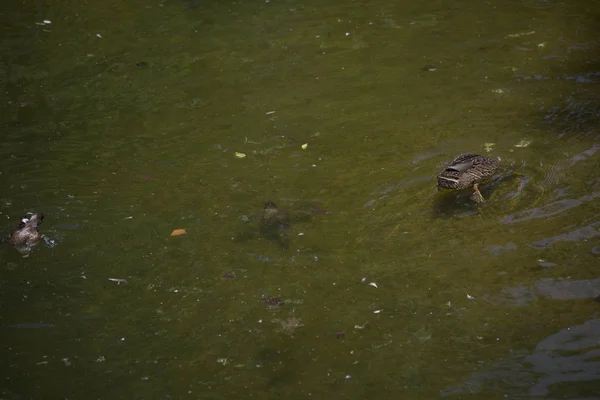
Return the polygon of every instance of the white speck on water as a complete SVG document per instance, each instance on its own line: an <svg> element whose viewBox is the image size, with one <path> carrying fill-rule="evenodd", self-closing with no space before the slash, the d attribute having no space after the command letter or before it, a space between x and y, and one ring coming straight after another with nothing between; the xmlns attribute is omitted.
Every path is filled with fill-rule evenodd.
<svg viewBox="0 0 600 400"><path fill-rule="evenodd" d="M347 31L345 35L348 36L351 34L348 32Z"/></svg>
<svg viewBox="0 0 600 400"><path fill-rule="evenodd" d="M375 282L371 282L367 285L372 286L376 288L378 288L377 284Z"/></svg>
<svg viewBox="0 0 600 400"><path fill-rule="evenodd" d="M95 35L99 38L102 38L102 35L98 33Z"/></svg>
<svg viewBox="0 0 600 400"><path fill-rule="evenodd" d="M227 365L229 360L226 358L218 358L217 360L217 364L218 363L224 366Z"/></svg>

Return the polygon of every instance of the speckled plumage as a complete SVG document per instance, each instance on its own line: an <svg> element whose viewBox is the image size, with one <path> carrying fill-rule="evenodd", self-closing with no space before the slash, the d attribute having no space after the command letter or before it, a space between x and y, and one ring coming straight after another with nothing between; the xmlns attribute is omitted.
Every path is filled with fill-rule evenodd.
<svg viewBox="0 0 600 400"><path fill-rule="evenodd" d="M499 165L498 160L484 156L473 154L461 154L452 161L438 176L438 187L448 189L464 189L472 186L492 177L498 171Z"/></svg>
<svg viewBox="0 0 600 400"><path fill-rule="evenodd" d="M12 232L12 233L8 239L8 242L13 245L19 247L25 247L29 248L37 244L41 240L41 235L38 229L39 225L42 223L44 216L40 213L30 213L28 217L22 218L19 228Z"/></svg>

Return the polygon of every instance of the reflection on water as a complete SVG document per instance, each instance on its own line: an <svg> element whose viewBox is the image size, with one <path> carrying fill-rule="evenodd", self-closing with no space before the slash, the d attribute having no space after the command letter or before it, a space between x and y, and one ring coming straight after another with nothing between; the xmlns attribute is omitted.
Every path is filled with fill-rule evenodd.
<svg viewBox="0 0 600 400"><path fill-rule="evenodd" d="M461 384L443 389L444 398L452 398L468 394L487 394L499 389L506 395L524 398L524 393L536 398L600 399L597 393L597 383L600 379L600 320L590 320L582 324L563 329L539 342L531 354L516 354L499 362L479 373L475 374ZM585 383L591 383L588 387Z"/></svg>
<svg viewBox="0 0 600 400"><path fill-rule="evenodd" d="M570 280L562 279L545 278L537 281L530 285L520 285L503 289L503 294L508 302L522 306L526 305L533 300L541 297L549 299L558 300L592 299L600 295L600 279L574 281Z"/></svg>
<svg viewBox="0 0 600 400"><path fill-rule="evenodd" d="M532 243L534 247L541 248L545 248L552 245L557 242L566 241L575 242L588 239L591 239L595 237L600 236L600 231L595 228L600 227L600 222L595 222L595 223L582 227L566 233L560 234L556 236L539 240Z"/></svg>
<svg viewBox="0 0 600 400"><path fill-rule="evenodd" d="M518 213L508 215L502 219L502 222L509 224L512 223L517 223L531 219L544 218L561 213L574 207L581 205L583 201L590 201L600 196L600 193L596 193L584 196L580 199L565 199L550 203L538 208L530 209L518 212Z"/></svg>

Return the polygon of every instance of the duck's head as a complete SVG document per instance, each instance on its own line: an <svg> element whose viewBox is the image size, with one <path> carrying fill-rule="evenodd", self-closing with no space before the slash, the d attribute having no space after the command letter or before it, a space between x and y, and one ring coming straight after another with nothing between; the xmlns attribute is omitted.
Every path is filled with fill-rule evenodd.
<svg viewBox="0 0 600 400"><path fill-rule="evenodd" d="M28 212L25 217L22 218L21 223L21 228L29 227L37 229L42 222L44 218L44 217L42 213L38 213Z"/></svg>

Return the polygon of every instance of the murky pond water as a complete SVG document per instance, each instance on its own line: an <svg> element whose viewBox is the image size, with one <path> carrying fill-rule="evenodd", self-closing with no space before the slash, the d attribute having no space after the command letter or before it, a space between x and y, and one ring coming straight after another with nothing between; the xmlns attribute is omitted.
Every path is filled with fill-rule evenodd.
<svg viewBox="0 0 600 400"><path fill-rule="evenodd" d="M217 2L190 0L141 2L12 2L2 13L0 192L1 229L8 234L27 210L46 214L41 229L47 240L25 257L7 244L0 246L0 354L2 361L1 398L293 398L320 397L352 399L379 398L600 398L600 304L593 299L600 294L600 53L599 4L587 1L345 2L288 1ZM464 193L437 193L435 176L448 161L461 152L476 152L502 158L500 173L481 191L488 201L477 205ZM266 223L261 217L266 200L286 211ZM170 236L174 229L184 229L186 234Z"/></svg>

